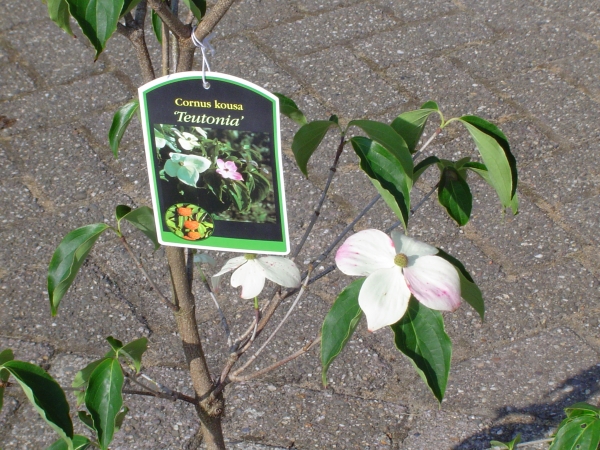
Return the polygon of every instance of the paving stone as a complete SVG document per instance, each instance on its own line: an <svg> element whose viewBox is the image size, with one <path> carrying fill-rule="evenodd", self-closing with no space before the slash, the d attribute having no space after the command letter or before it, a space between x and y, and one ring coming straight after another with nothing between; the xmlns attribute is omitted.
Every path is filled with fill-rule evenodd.
<svg viewBox="0 0 600 450"><path fill-rule="evenodd" d="M563 17L568 18L579 25L584 32L590 33L597 37L597 29L600 22L600 9L597 4L587 2L584 0L570 0L566 1L548 0L536 0L535 3L543 8L556 13Z"/></svg>
<svg viewBox="0 0 600 450"><path fill-rule="evenodd" d="M87 39L80 30L76 31L77 39L70 36L63 31L50 20L44 20L37 25L35 34L29 27L16 27L8 31L4 36L21 56L40 76L45 85L61 84L83 76L104 72L105 64L101 61L94 62L94 51L89 44L85 46ZM44 36L43 40L40 35Z"/></svg>
<svg viewBox="0 0 600 450"><path fill-rule="evenodd" d="M309 53L341 43L345 43L373 33L391 28L396 22L380 6L366 3L346 8L342 8L313 17L308 17L294 22L273 27L257 32L256 36L275 53L280 57L292 58L297 55L301 55ZM339 66L347 67L347 63L338 58Z"/></svg>
<svg viewBox="0 0 600 450"><path fill-rule="evenodd" d="M531 414L539 421L547 420L558 424L563 415L563 408L579 401L588 401L594 404L599 394L597 357L596 353L583 342L572 330L565 328L555 328L485 356L475 358L455 366L448 387L444 407L462 409L472 414L498 418L507 412ZM552 371L546 370L549 365L553 367Z"/></svg>
<svg viewBox="0 0 600 450"><path fill-rule="evenodd" d="M600 135L600 130L596 122L593 118L599 109L598 104L553 74L545 70L540 70L515 77L508 82L500 82L497 87L507 94L524 109L536 115L542 122L553 130L560 138L575 144L585 143L591 140L597 140Z"/></svg>
<svg viewBox="0 0 600 450"><path fill-rule="evenodd" d="M533 69L543 64L552 63L568 57L573 57L594 51L594 45L574 30L562 26L561 28L549 26L539 30L530 30L524 34L514 35L495 41L483 43L465 48L452 54L466 65L474 76L486 79L502 79L507 80L519 73Z"/></svg>
<svg viewBox="0 0 600 450"><path fill-rule="evenodd" d="M291 95L300 89L300 84L263 53L248 39L240 36L232 38L226 41L218 41L214 44L218 49L218 53L215 54L214 61L211 65L212 70L239 77L250 81L272 92L279 92ZM196 60L196 70L201 70L201 57Z"/></svg>
<svg viewBox="0 0 600 450"><path fill-rule="evenodd" d="M501 99L477 82L468 74L455 66L445 57L437 58L423 58L413 60L387 70L386 75L387 80L394 82L403 87L421 102L432 100L437 102L446 119L467 114L478 115L488 120L495 120L505 115L514 113L514 110Z"/></svg>
<svg viewBox="0 0 600 450"><path fill-rule="evenodd" d="M0 49L0 101L7 100L15 96L23 93L30 92L35 88L34 82L21 67L20 62L11 62L7 54Z"/></svg>
<svg viewBox="0 0 600 450"><path fill-rule="evenodd" d="M115 182L113 175L109 173L76 127L68 125L54 128L50 128L23 136L13 138L11 144L11 153L20 159L25 174L35 186L40 195L57 206L65 206L86 199L92 199L96 196L113 190Z"/></svg>
<svg viewBox="0 0 600 450"><path fill-rule="evenodd" d="M462 4L466 11L470 12L478 19L485 22L489 26L498 32L507 33L522 33L534 29L549 25L562 24L561 17L546 9L540 7L532 2L524 2L517 0L503 0L501 3L493 0L462 0Z"/></svg>
<svg viewBox="0 0 600 450"><path fill-rule="evenodd" d="M21 133L40 126L64 123L88 115L93 112L111 105L124 103L131 96L117 79L111 74L104 74L84 79L67 85L51 88L46 91L37 91L16 100L5 102L3 106L3 112L6 116L17 120L16 125L2 131L3 134L9 134Z"/></svg>
<svg viewBox="0 0 600 450"><path fill-rule="evenodd" d="M39 343L31 341L15 339L5 336L1 338L0 351L7 349L12 349L15 360L23 361L42 366L47 368L50 358L54 355L55 349L46 343Z"/></svg>
<svg viewBox="0 0 600 450"><path fill-rule="evenodd" d="M315 12L319 12L328 10L333 9L351 6L360 2L362 0L332 0L326 2L322 0L303 0L297 4L298 9L302 11Z"/></svg>
<svg viewBox="0 0 600 450"><path fill-rule="evenodd" d="M296 19L301 16L298 7L292 2L285 0L242 0L233 5L228 12L219 23L215 29L215 33L219 36L227 36L249 30L263 28L274 23L279 23ZM252 22L246 19L251 16L253 17Z"/></svg>
<svg viewBox="0 0 600 450"><path fill-rule="evenodd" d="M41 20L46 20L48 12L46 5L40 2L32 1L25 2L18 0L8 0L1 3L0 6L0 30L7 30L7 29L15 26L33 22L33 23L38 22Z"/></svg>
<svg viewBox="0 0 600 450"><path fill-rule="evenodd" d="M394 90L388 83L380 78L362 62L354 57L348 50L338 47L334 47L323 51L300 58L297 62L298 71L308 80L312 88L322 96L324 100L336 110L335 114L346 119L357 119L380 113L384 110L394 106L397 108L406 101L403 95ZM332 66L331 61L343 61L343 64Z"/></svg>
<svg viewBox="0 0 600 450"><path fill-rule="evenodd" d="M361 40L354 45L355 51L364 57L374 61L380 68L386 68L392 65L400 65L415 58L419 58L431 53L438 54L474 41L489 39L493 34L489 29L466 14L457 14L443 17L427 23L419 23L405 26Z"/></svg>
<svg viewBox="0 0 600 450"><path fill-rule="evenodd" d="M386 435L391 430L401 427L407 410L401 406L377 400L367 400L341 395L328 391L316 391L296 388L292 386L267 386L257 383L245 383L234 386L227 397L231 413L224 425L227 435L260 443L267 442L283 446L295 445L299 448L343 448L356 445L362 448L391 448L390 442Z"/></svg>
<svg viewBox="0 0 600 450"><path fill-rule="evenodd" d="M562 78L567 80L581 90L582 90L596 100L600 100L600 81L596 75L600 69L600 62L594 57L595 51L593 53L586 55L571 56L551 63L551 67L558 69Z"/></svg>
<svg viewBox="0 0 600 450"><path fill-rule="evenodd" d="M415 0L411 0L399 2L392 0L380 0L379 3L390 10L397 16L407 22L417 21L421 21L439 16L444 16L457 11L457 5L449 0L429 0L423 1Z"/></svg>
<svg viewBox="0 0 600 450"><path fill-rule="evenodd" d="M582 234L585 238L597 248L600 243L600 239L598 232L599 219L597 214L600 203L600 196L596 195L589 198L580 200L565 206L563 211L564 217L568 218L569 222L572 223L577 232Z"/></svg>

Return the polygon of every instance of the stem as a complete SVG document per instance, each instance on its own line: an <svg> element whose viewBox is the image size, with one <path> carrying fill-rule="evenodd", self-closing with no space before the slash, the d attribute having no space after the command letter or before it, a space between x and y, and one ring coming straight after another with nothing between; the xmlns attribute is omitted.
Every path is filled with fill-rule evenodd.
<svg viewBox="0 0 600 450"><path fill-rule="evenodd" d="M221 425L221 417L224 405L222 396L210 396L213 384L204 355L195 314L195 300L186 276L186 267L183 249L175 247L166 247L165 251L169 265L176 302L180 309L175 315L178 328L196 397L199 401L195 407L201 423L202 433L208 449L224 449L225 447Z"/></svg>
<svg viewBox="0 0 600 450"><path fill-rule="evenodd" d="M117 24L117 32L126 37L132 44L134 48L144 83L151 81L155 78L154 70L145 40L144 25L146 13L146 2L142 1L137 5L134 23L127 21L128 25Z"/></svg>
<svg viewBox="0 0 600 450"><path fill-rule="evenodd" d="M178 307L166 298L152 280L146 271L141 263L137 258L130 247L124 236L121 236L120 239L125 248L135 263L135 264L145 277L151 287L157 294L159 298L171 311L176 312L178 311Z"/></svg>
<svg viewBox="0 0 600 450"><path fill-rule="evenodd" d="M164 21L161 25L162 42L161 45L161 50L162 60L161 58L162 66L162 76L169 75L170 69L169 47L170 35L169 29Z"/></svg>
<svg viewBox="0 0 600 450"><path fill-rule="evenodd" d="M238 375L250 365L261 353L266 347L269 343L274 337L282 326L286 321L296 306L303 294L306 288L308 282L309 276L307 276L299 292L291 306L286 314L271 334L259 349L238 369L232 373L232 377ZM309 266L309 275L312 270Z"/></svg>
<svg viewBox="0 0 600 450"><path fill-rule="evenodd" d="M156 13L160 17L162 21L175 35L179 39L185 39L190 37L191 33L191 27L183 24L175 14L174 15L167 3L161 0L147 0L148 4Z"/></svg>
<svg viewBox="0 0 600 450"><path fill-rule="evenodd" d="M239 382L243 382L248 381L263 375L284 365L302 355L307 352L318 343L319 343L321 339L321 334L312 341L294 353L283 359L278 361L267 367L248 375L244 376L235 376L234 374L230 377L232 381Z"/></svg>
<svg viewBox="0 0 600 450"><path fill-rule="evenodd" d="M298 255L305 244L307 239L320 215L321 209L326 197L334 175L336 171L340 156L346 143L344 134L342 134L340 142L334 160L333 164L329 170L330 170L323 192L309 224L300 242L293 253L291 255L291 259L295 259Z"/></svg>
<svg viewBox="0 0 600 450"><path fill-rule="evenodd" d="M417 204L417 205L412 208L411 208L410 212L411 216L415 214L416 212L429 198L438 188L439 186L439 181ZM385 231L386 234L390 232L401 224L401 222L397 221L387 229Z"/></svg>
<svg viewBox="0 0 600 450"><path fill-rule="evenodd" d="M438 127L436 130L418 151L413 154L413 160L417 160L416 159L430 144L442 131L442 127Z"/></svg>
<svg viewBox="0 0 600 450"><path fill-rule="evenodd" d="M182 393L171 389L143 375L140 375L146 378L153 383L160 389L166 391L164 392L157 391L138 380L138 375L132 374L123 369L124 374L130 381L146 390L145 394L138 391L131 391L130 394L146 395L150 395L161 398L173 400L173 401L180 400L196 405L198 402L195 398L188 396Z"/></svg>

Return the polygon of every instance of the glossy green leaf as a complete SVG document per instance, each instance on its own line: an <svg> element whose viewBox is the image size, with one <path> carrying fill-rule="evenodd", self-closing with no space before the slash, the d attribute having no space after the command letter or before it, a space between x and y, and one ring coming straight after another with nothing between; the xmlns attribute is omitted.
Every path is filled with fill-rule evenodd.
<svg viewBox="0 0 600 450"><path fill-rule="evenodd" d="M144 353L147 349L148 340L144 337L132 341L124 346L118 351L119 355L124 355L134 366L137 372L139 372L141 368L141 360Z"/></svg>
<svg viewBox="0 0 600 450"><path fill-rule="evenodd" d="M72 443L73 443L73 450L85 450L89 448L93 448L91 441L87 437L80 435L74 435ZM69 448L67 444L64 440L61 439L56 441L45 450L68 450Z"/></svg>
<svg viewBox="0 0 600 450"><path fill-rule="evenodd" d="M412 186L413 160L405 141L391 126L380 122L369 120L353 120L347 126L357 126L363 130L371 139L377 142L391 153L401 164L404 172L409 177L403 177L409 192Z"/></svg>
<svg viewBox="0 0 600 450"><path fill-rule="evenodd" d="M121 349L123 346L123 342L111 336L108 336L106 339L113 351L114 352L110 354L112 358L112 355L118 355L118 353Z"/></svg>
<svg viewBox="0 0 600 450"><path fill-rule="evenodd" d="M124 0L67 0L70 12L81 28L84 34L89 40L96 50L95 60L100 54L103 50L108 40L116 30L118 21L124 4Z"/></svg>
<svg viewBox="0 0 600 450"><path fill-rule="evenodd" d="M516 192L518 178L517 174L516 161L511 152L508 140L501 130L494 125L476 116L463 116L459 119L465 126L471 135L476 146L487 169L491 186L495 189L503 207L510 207L515 215L518 211L518 198Z"/></svg>
<svg viewBox="0 0 600 450"><path fill-rule="evenodd" d="M391 327L395 335L395 346L410 359L420 376L424 380L440 403L443 399L447 384L450 367L452 348L452 344L444 329L443 317L440 312L427 308L411 296L408 308L403 318Z"/></svg>
<svg viewBox="0 0 600 450"><path fill-rule="evenodd" d="M133 10L141 0L124 0L122 9L120 13L120 17L122 17L127 13Z"/></svg>
<svg viewBox="0 0 600 450"><path fill-rule="evenodd" d="M90 251L96 241L102 233L109 228L106 224L100 223L85 226L72 231L65 236L55 251L49 265L47 284L52 316L56 315L58 307L62 298L72 283Z"/></svg>
<svg viewBox="0 0 600 450"><path fill-rule="evenodd" d="M327 372L330 365L342 350L354 332L362 315L362 311L358 303L358 297L360 289L365 279L362 278L355 281L345 288L339 295L324 320L321 333L321 347L322 381L325 387L327 384Z"/></svg>
<svg viewBox="0 0 600 450"><path fill-rule="evenodd" d="M64 392L59 385L50 375L37 365L21 361L12 360L6 362L2 365L17 381L30 402L34 407L42 418L53 428L66 443L70 444L73 437L73 425L69 413L69 406ZM72 444L68 446L72 449Z"/></svg>
<svg viewBox="0 0 600 450"><path fill-rule="evenodd" d="M151 10L151 21L152 27L155 37L156 37L158 42L162 44L162 21L156 12L152 9Z"/></svg>
<svg viewBox="0 0 600 450"><path fill-rule="evenodd" d="M132 208L126 205L117 205L116 209L115 210L115 214L117 222L120 222L124 216L131 212Z"/></svg>
<svg viewBox="0 0 600 450"><path fill-rule="evenodd" d="M400 135L403 137L411 153L413 153L417 150L416 146L417 146L429 117L432 113L439 112L438 105L434 102L430 101L422 105L420 109L406 112L401 114L391 123L391 127Z"/></svg>
<svg viewBox="0 0 600 450"><path fill-rule="evenodd" d="M335 122L320 120L308 123L304 125L298 130L293 139L292 146L292 150L296 160L297 165L305 176L308 176L307 169L307 165L310 158L314 152L318 147L329 129L336 126Z"/></svg>
<svg viewBox="0 0 600 450"><path fill-rule="evenodd" d="M583 415L595 415L600 417L600 409L596 407L585 402L579 402L577 403L565 408L565 412L569 418L575 417Z"/></svg>
<svg viewBox="0 0 600 450"><path fill-rule="evenodd" d="M122 138L127 128L139 107L139 99L133 99L133 100L120 107L113 116L113 120L108 134L110 146L114 156L116 159L118 156L118 149Z"/></svg>
<svg viewBox="0 0 600 450"><path fill-rule="evenodd" d="M600 417L598 413L594 414L586 414L577 415L576 414L563 420L559 426L556 435L548 450L597 450L600 445Z"/></svg>
<svg viewBox="0 0 600 450"><path fill-rule="evenodd" d="M496 448L508 450L513 450L517 448L517 444L520 442L521 438L521 434L519 432L516 437L511 441L507 443L500 442L494 440L490 441L490 446L493 448L497 447Z"/></svg>
<svg viewBox="0 0 600 450"><path fill-rule="evenodd" d="M129 222L137 228L153 242L156 251L160 245L158 241L153 211L152 209L146 206L142 206L127 213L120 218ZM123 212L124 208L120 211Z"/></svg>
<svg viewBox="0 0 600 450"><path fill-rule="evenodd" d="M3 398L5 390L4 384L6 383L9 377L9 373L7 370L0 368L0 411L2 410L3 404ZM0 354L0 367L4 362L10 361L14 359L13 353L11 349L4 349Z"/></svg>
<svg viewBox="0 0 600 450"><path fill-rule="evenodd" d="M68 4L66 0L47 0L47 6L50 19L57 25L71 36L74 36L70 24L70 15L68 7Z"/></svg>
<svg viewBox="0 0 600 450"><path fill-rule="evenodd" d="M437 164L441 161L437 156L429 156L423 160L418 163L414 168L413 173L413 183L415 183L418 179L425 171L428 168L432 165Z"/></svg>
<svg viewBox="0 0 600 450"><path fill-rule="evenodd" d="M119 431L119 430L122 426L124 420L126 416L129 411L128 407L125 406L117 415L115 421L115 431Z"/></svg>
<svg viewBox="0 0 600 450"><path fill-rule="evenodd" d="M93 420L90 414L85 411L78 411L78 417L83 424L89 429L94 432L95 432L93 421Z"/></svg>
<svg viewBox="0 0 600 450"><path fill-rule="evenodd" d="M93 420L94 427L97 433L99 443L102 449L106 450L112 441L115 431L116 419L123 405L122 396L122 389L124 381L124 376L120 365L117 359L108 358L99 364L91 374L85 396L85 404Z"/></svg>
<svg viewBox="0 0 600 450"><path fill-rule="evenodd" d="M199 21L203 18L206 12L206 0L183 0L184 4L191 10L195 18Z"/></svg>
<svg viewBox="0 0 600 450"><path fill-rule="evenodd" d="M468 162L463 164L462 168L467 169L474 172L490 185L492 184L489 174L485 165L481 163L477 162Z"/></svg>
<svg viewBox="0 0 600 450"><path fill-rule="evenodd" d="M446 260L456 267L460 280L461 292L461 296L469 305L473 307L480 316L483 322L485 311L485 306L482 294L479 288L475 283L473 279L462 263L457 259L438 248L438 254L436 255Z"/></svg>
<svg viewBox="0 0 600 450"><path fill-rule="evenodd" d="M87 388L89 379L91 375L95 368L107 359L114 357L112 356L106 356L99 360L94 361L89 364L83 369L77 372L72 383L72 387L79 390L73 391L77 399L77 406L83 403L85 399L85 391Z"/></svg>
<svg viewBox="0 0 600 450"><path fill-rule="evenodd" d="M281 113L295 122L299 125L302 126L307 124L307 120L305 116L293 100L280 93L274 93L279 99L280 111Z"/></svg>
<svg viewBox="0 0 600 450"><path fill-rule="evenodd" d="M404 225L405 229L410 213L410 187L413 183L407 179L413 174L407 174L404 169L400 161L389 151L376 142L364 137L359 136L351 139L351 143L354 150L360 159L360 167L370 178L378 181L383 189L389 192L392 196L398 208L392 208ZM384 198L388 203L389 195L388 199ZM397 214L398 210L401 214Z"/></svg>
<svg viewBox="0 0 600 450"><path fill-rule="evenodd" d="M440 203L446 210L450 217L456 221L459 226L464 226L469 220L472 207L472 195L470 191L468 183L463 179L454 167L446 167L442 172L440 179L438 190L438 199Z"/></svg>

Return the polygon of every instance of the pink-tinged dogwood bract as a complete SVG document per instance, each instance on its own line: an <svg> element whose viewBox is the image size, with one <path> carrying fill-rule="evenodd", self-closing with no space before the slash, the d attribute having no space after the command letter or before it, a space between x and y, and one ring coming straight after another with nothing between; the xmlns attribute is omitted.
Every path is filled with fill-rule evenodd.
<svg viewBox="0 0 600 450"><path fill-rule="evenodd" d="M242 174L237 171L237 166L233 161L229 161L225 162L221 159L217 159L217 167L216 171L221 177L235 180L239 181L243 180Z"/></svg>
<svg viewBox="0 0 600 450"><path fill-rule="evenodd" d="M212 284L215 289L219 286L221 277L229 272L234 271L231 277L231 285L234 287L242 287L241 297L245 299L250 299L258 296L264 287L266 278L282 286L290 288L299 287L301 279L300 272L292 260L283 257L275 256L266 256L258 258L253 254L246 254L246 255L232 258L226 262L219 272L212 277Z"/></svg>
<svg viewBox="0 0 600 450"><path fill-rule="evenodd" d="M335 259L337 267L347 275L367 277L360 290L358 301L367 318L369 331L374 331L387 325L391 325L400 320L406 311L411 294L428 308L443 311L455 311L461 304L460 279L456 269L451 263L436 255L439 251L434 247L411 238L396 230L392 232L391 238L381 231L373 229L361 231L351 236L338 249Z"/></svg>

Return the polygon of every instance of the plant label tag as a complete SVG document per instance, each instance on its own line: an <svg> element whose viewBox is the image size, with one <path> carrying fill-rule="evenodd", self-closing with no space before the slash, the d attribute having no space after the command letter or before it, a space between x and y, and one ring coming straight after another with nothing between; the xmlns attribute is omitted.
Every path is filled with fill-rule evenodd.
<svg viewBox="0 0 600 450"><path fill-rule="evenodd" d="M159 78L139 88L140 108L151 192L158 239L162 245L254 253L289 254L289 240L286 211L280 138L279 101L275 95L248 81L224 74L209 72L204 76L210 87L205 89L201 72L185 72Z"/></svg>

